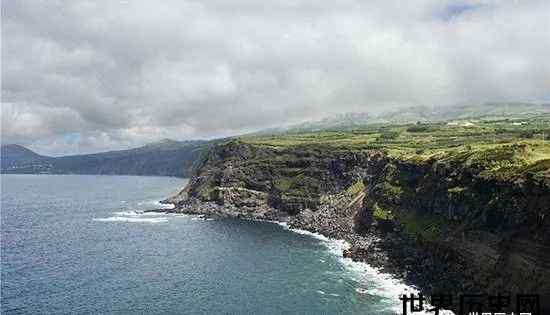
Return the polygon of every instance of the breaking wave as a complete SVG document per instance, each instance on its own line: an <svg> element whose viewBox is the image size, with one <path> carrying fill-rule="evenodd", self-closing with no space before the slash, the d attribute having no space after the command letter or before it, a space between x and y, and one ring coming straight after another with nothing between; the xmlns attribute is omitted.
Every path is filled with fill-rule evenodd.
<svg viewBox="0 0 550 315"><path fill-rule="evenodd" d="M147 218L133 217L113 216L115 217L101 218L94 218L93 221L102 222L121 222L140 223L161 223L168 222L168 219L163 217L157 218Z"/></svg>
<svg viewBox="0 0 550 315"><path fill-rule="evenodd" d="M353 261L351 258L346 258L342 256L343 250L349 248L350 244L343 240L332 239L318 233L292 228L290 228L286 222L275 222L279 225L286 229L298 234L307 235L321 241L331 254L335 255L338 260L358 281L360 285L354 290L359 294L366 294L375 295L384 298L389 304L388 310L392 310L399 313L402 309L402 301L398 298L403 295L417 294L420 292L414 287L406 284L388 273L384 273L366 263ZM448 310L440 310L439 314L446 315L454 315L454 313ZM427 312L416 312L416 314L434 314ZM321 294L326 294L323 291L317 292Z"/></svg>

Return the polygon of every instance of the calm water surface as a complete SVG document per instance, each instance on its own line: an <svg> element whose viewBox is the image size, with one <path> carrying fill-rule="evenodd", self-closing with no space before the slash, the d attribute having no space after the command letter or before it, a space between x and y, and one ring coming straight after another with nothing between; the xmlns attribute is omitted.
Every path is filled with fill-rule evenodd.
<svg viewBox="0 0 550 315"><path fill-rule="evenodd" d="M201 220L194 216L159 214L139 215L140 210L162 207L156 201L177 192L187 180L172 178L123 176L1 175L1 310L3 314L69 313L166 314L280 314L284 313L315 314L395 314L399 307L398 295L405 287L365 266L340 258L341 243L303 233L296 233L276 224L233 220Z"/></svg>

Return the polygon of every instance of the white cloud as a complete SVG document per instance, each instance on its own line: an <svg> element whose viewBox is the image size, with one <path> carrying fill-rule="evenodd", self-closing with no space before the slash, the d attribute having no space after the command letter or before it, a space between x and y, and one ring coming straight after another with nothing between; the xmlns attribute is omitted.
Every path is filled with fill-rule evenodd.
<svg viewBox="0 0 550 315"><path fill-rule="evenodd" d="M154 4L149 1L18 1L2 2L2 137L4 142L18 142L51 152L86 152L141 144L163 137L180 139L226 135L285 123L317 118L337 112L362 111L416 104L432 105L505 100L538 100L548 98L550 66L546 59L550 56L550 8L547 1L340 1L333 3L306 0L261 2L250 0L210 1L164 1ZM79 134L80 145L65 141L65 134Z"/></svg>

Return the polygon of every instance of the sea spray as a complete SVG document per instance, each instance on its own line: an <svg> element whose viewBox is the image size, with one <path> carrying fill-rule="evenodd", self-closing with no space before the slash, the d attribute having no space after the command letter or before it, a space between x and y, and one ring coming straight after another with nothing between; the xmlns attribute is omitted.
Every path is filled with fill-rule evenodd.
<svg viewBox="0 0 550 315"><path fill-rule="evenodd" d="M99 218L94 218L93 221L100 222L119 222L138 223L163 223L168 222L168 218L137 218L118 216L113 216L115 217Z"/></svg>
<svg viewBox="0 0 550 315"><path fill-rule="evenodd" d="M342 252L351 246L347 241L330 238L321 234L291 227L285 222L277 222L269 221L281 226L285 229L296 233L309 236L318 239L328 250L332 254L338 259L339 263L354 274L365 287L358 287L354 290L359 294L367 294L379 296L384 298L392 304L389 308L399 314L402 310L402 301L398 298L403 295L419 294L419 290L413 286L407 285L400 280L387 273L384 273L366 263L354 261L350 258L343 257ZM445 315L455 315L451 310L440 310L438 314ZM417 314L434 314L427 312L414 312ZM432 307L425 303L425 310ZM326 292L318 292L324 295ZM408 315L412 311L408 309Z"/></svg>

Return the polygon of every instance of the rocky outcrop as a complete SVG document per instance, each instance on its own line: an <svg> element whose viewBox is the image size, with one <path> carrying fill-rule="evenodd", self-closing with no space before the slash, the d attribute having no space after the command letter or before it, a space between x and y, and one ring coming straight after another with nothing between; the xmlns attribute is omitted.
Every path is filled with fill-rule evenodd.
<svg viewBox="0 0 550 315"><path fill-rule="evenodd" d="M442 292L450 294L484 292L508 294L537 293L550 298L550 181L548 175L549 161L524 162L516 157L525 147L512 146L489 150L479 153L461 152L424 159L392 156L382 150L351 150L304 146L277 148L253 145L234 140L213 149L184 190L167 201L176 204L176 211L192 213L285 221L292 226L347 240L352 246L342 254L384 269L430 293Z"/></svg>
<svg viewBox="0 0 550 315"><path fill-rule="evenodd" d="M249 145L235 140L223 145L213 148L207 158L182 192L168 200L176 204L189 199L195 199L207 202L214 202L221 205L234 204L240 198L233 198L235 191L260 194L262 199L268 206L288 213L292 215L307 209L315 210L319 207L321 195L334 194L342 191L364 176L364 169L360 166L366 164L366 154L347 151L326 152L309 148L281 150L272 148Z"/></svg>
<svg viewBox="0 0 550 315"><path fill-rule="evenodd" d="M381 246L385 248L394 261L405 260L412 255L405 251L393 250L401 244L408 243L421 251L424 267L438 275L422 286L434 290L460 291L465 292L538 293L544 296L550 296L550 227L547 216L550 212L550 185L547 177L539 177L530 172L520 172L508 177L487 175L488 168L467 162L463 157L457 158L428 160L420 164L387 157L383 155L374 155L370 160L370 178L368 186L368 203L364 211L390 214L378 220L388 226L383 231L384 236Z"/></svg>

